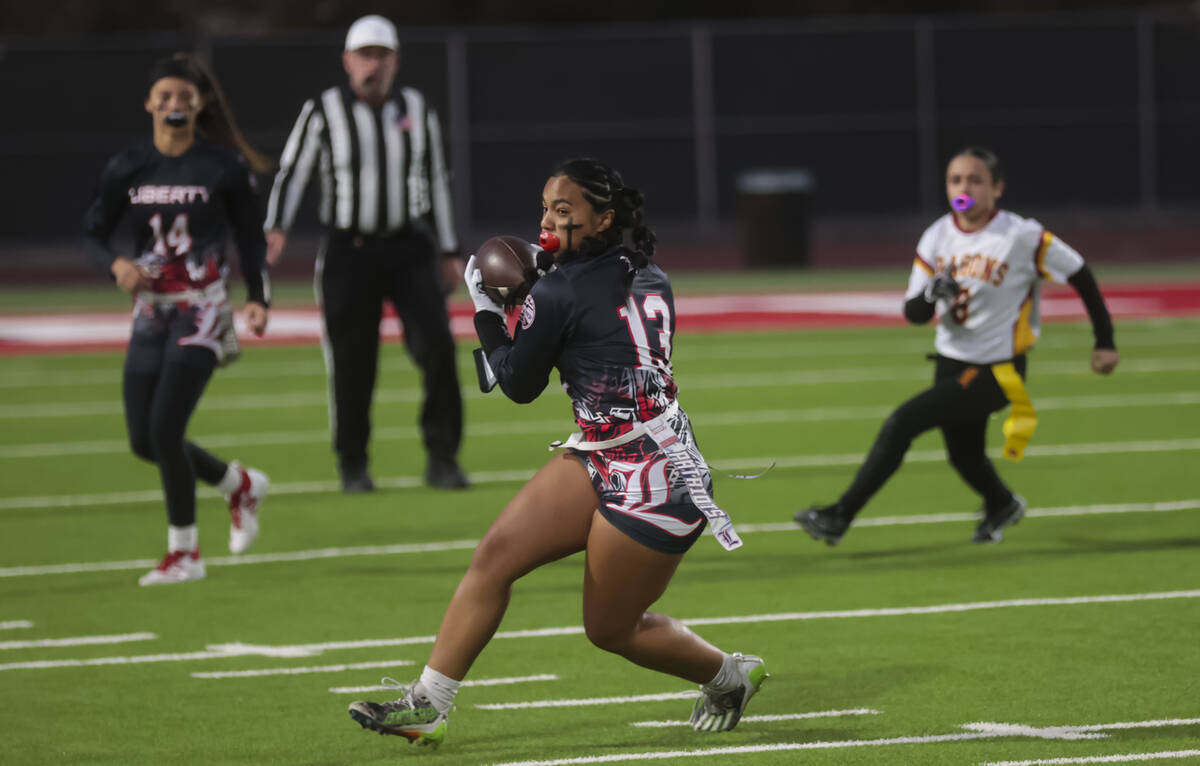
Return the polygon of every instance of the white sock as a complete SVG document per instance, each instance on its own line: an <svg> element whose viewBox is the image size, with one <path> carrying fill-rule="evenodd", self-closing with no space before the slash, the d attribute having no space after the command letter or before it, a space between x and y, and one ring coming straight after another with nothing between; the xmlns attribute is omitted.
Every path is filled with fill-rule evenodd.
<svg viewBox="0 0 1200 766"><path fill-rule="evenodd" d="M223 494L231 494L241 487L242 473L239 466L237 466L233 463L229 463L227 469L226 474L216 486Z"/></svg>
<svg viewBox="0 0 1200 766"><path fill-rule="evenodd" d="M426 696L440 714L448 714L453 705L454 698L462 682L451 678L425 665L420 677L419 682Z"/></svg>
<svg viewBox="0 0 1200 766"><path fill-rule="evenodd" d="M724 691L734 689L741 681L741 675L733 656L727 653L723 653L723 658L721 667L714 678L703 686L710 691Z"/></svg>
<svg viewBox="0 0 1200 766"><path fill-rule="evenodd" d="M196 524L183 527L169 526L168 533L168 548L169 552L175 552L179 551L192 552L197 550L198 546L198 532Z"/></svg>

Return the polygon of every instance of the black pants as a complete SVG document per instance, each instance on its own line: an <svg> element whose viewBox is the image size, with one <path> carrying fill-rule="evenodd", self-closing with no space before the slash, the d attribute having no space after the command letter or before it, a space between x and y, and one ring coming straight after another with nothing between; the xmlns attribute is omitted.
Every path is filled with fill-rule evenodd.
<svg viewBox="0 0 1200 766"><path fill-rule="evenodd" d="M371 427L369 414L377 375L380 325L383 300L391 301L400 320L407 349L422 372L425 397L419 416L424 445L431 458L452 459L457 455L462 433L462 402L457 373L454 341L450 329L439 263L432 238L420 229L407 229L395 235L368 238L335 231L327 237L317 263L316 287L324 318L324 342L331 395L330 416L334 449L342 468L365 468Z"/></svg>
<svg viewBox="0 0 1200 766"><path fill-rule="evenodd" d="M1009 404L989 365L976 365L938 356L933 386L904 403L888 417L850 487L839 501L843 511L851 516L857 513L897 470L912 442L917 436L935 427L941 428L950 463L966 482L984 499L986 510L995 512L1012 501L1012 492L1000 478L984 449L988 416ZM1024 378L1027 358L1022 354L1012 361L1018 372Z"/></svg>
<svg viewBox="0 0 1200 766"><path fill-rule="evenodd" d="M206 347L178 344L179 339L197 332L192 311L168 308L136 316L124 366L123 394L127 431L134 454L158 466L164 492L169 522L173 526L188 526L195 523L195 482L197 477L212 485L219 483L228 469L225 463L185 438L187 424L216 366L216 355Z"/></svg>

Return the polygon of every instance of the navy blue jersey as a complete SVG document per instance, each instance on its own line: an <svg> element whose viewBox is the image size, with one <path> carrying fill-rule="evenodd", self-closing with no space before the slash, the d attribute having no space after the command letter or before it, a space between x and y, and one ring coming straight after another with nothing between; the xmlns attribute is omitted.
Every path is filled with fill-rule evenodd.
<svg viewBox="0 0 1200 766"><path fill-rule="evenodd" d="M535 283L523 306L514 339L506 343L487 342L496 338L497 317L484 311L477 318L489 363L503 392L517 402L530 402L546 387L551 369L557 366L563 386L572 401L575 419L587 440L610 439L629 430L636 421L646 421L662 413L677 396L670 360L675 321L673 294L666 273L652 263L635 274L631 285L627 282L628 266L619 247L600 255L586 258L570 253L559 258L554 269Z"/></svg>
<svg viewBox="0 0 1200 766"><path fill-rule="evenodd" d="M154 292L169 293L202 288L223 278L229 270L224 249L232 234L237 249L250 300L266 304L265 240L249 167L233 149L198 139L182 156L164 156L149 142L134 147L112 158L102 173L98 193L85 215L85 248L89 258L107 273L116 256L109 243L120 221L128 215L133 227L136 245L135 260L152 278Z"/></svg>

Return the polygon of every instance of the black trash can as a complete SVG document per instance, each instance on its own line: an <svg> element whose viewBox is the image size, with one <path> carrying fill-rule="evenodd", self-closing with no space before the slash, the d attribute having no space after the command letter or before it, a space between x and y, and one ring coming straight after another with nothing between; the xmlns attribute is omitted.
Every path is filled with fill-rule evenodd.
<svg viewBox="0 0 1200 766"><path fill-rule="evenodd" d="M810 171L803 169L762 169L745 171L738 175L736 184L740 199L745 263L752 267L796 267L808 265L810 258L811 220L812 199L815 187L815 178Z"/></svg>

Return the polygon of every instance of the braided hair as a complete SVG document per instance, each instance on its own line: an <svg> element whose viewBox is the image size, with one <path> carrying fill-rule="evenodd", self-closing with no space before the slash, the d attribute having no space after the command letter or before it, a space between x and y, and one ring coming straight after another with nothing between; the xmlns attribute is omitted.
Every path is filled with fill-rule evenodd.
<svg viewBox="0 0 1200 766"><path fill-rule="evenodd" d="M626 186L619 172L598 160L590 158L572 158L559 163L551 175L564 176L580 187L584 197L598 214L613 209L614 216L612 225L596 237L586 237L580 248L580 254L586 257L597 255L625 242L625 232L629 231L632 244L630 266L635 270L644 268L653 256L656 237L644 224L644 197L639 190Z"/></svg>

